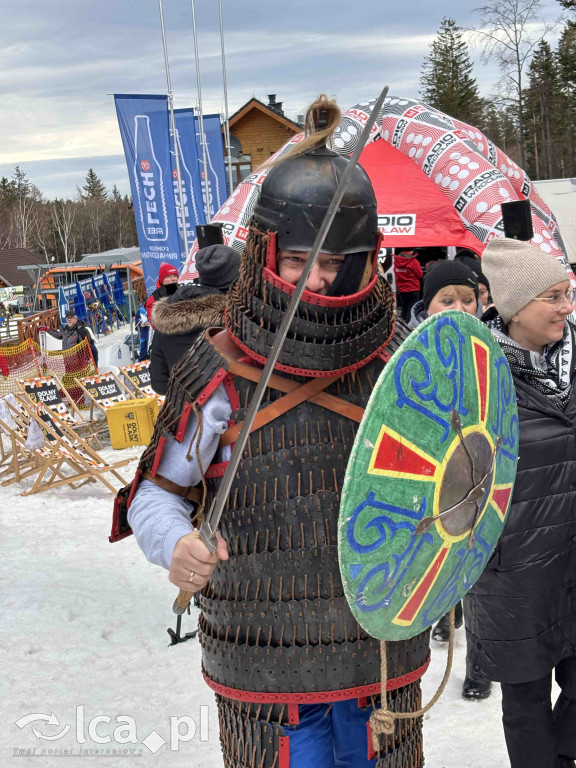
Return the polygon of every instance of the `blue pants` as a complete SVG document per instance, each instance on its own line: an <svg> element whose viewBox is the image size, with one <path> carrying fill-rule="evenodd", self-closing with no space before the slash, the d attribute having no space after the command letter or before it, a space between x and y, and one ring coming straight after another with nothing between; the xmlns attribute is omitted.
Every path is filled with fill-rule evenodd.
<svg viewBox="0 0 576 768"><path fill-rule="evenodd" d="M145 361L148 357L148 345L150 330L149 326L140 326L139 333L139 354L138 361Z"/></svg>
<svg viewBox="0 0 576 768"><path fill-rule="evenodd" d="M367 723L372 712L372 707L359 709L357 699L340 702L335 702L329 712L329 704L304 705L299 707L299 715L300 723L294 728L286 727L286 734L289 738L290 754L290 768L374 768L377 759L367 760L368 738Z"/></svg>

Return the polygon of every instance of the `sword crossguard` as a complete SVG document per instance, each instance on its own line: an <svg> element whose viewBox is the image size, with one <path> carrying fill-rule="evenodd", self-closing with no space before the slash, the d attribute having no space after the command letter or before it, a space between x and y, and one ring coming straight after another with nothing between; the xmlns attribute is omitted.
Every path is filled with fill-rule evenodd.
<svg viewBox="0 0 576 768"><path fill-rule="evenodd" d="M217 547L217 539L216 534L211 525L210 516L201 524L199 529L200 537L203 543L212 554L215 554Z"/></svg>

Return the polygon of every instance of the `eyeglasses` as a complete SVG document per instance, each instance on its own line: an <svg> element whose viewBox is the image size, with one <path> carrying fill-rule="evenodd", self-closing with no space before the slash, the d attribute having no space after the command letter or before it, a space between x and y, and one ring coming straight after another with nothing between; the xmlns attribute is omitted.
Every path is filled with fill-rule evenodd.
<svg viewBox="0 0 576 768"><path fill-rule="evenodd" d="M558 311L563 307L565 300L573 307L576 302L576 288L571 288L564 292L555 291L548 297L536 297L532 300L547 302L551 309Z"/></svg>

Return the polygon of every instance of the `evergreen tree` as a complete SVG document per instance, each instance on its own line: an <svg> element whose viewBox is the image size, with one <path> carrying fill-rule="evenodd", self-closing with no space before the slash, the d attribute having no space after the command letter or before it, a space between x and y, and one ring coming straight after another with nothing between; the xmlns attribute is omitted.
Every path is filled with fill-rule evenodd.
<svg viewBox="0 0 576 768"><path fill-rule="evenodd" d="M563 113L565 120L564 138L566 163L563 176L576 176L576 170L576 37L576 22L569 21L564 29L558 44L557 53L559 80L561 92L564 98L563 107Z"/></svg>
<svg viewBox="0 0 576 768"><path fill-rule="evenodd" d="M32 188L32 184L28 179L26 173L17 165L12 175L12 186L15 198L20 198L28 196L31 192Z"/></svg>
<svg viewBox="0 0 576 768"><path fill-rule="evenodd" d="M86 177L86 182L83 187L84 193L81 193L82 199L100 202L105 202L108 196L107 191L105 186L93 169L90 168Z"/></svg>
<svg viewBox="0 0 576 768"><path fill-rule="evenodd" d="M563 8L570 10L576 10L576 0L558 0L558 1Z"/></svg>
<svg viewBox="0 0 576 768"><path fill-rule="evenodd" d="M473 66L469 54L468 47L462 36L462 31L457 25L454 19L445 17L442 22L436 38L430 45L430 54L424 59L421 78L421 95L427 103L455 118L471 124L478 124L482 113L482 101L479 95L476 79L472 75Z"/></svg>
<svg viewBox="0 0 576 768"><path fill-rule="evenodd" d="M536 49L528 69L529 86L526 90L524 101L525 110L524 123L526 127L525 136L525 145L527 152L527 172L537 178L553 178L561 174L562 140L564 114L560 89L559 72L556 59L548 42L543 39Z"/></svg>
<svg viewBox="0 0 576 768"><path fill-rule="evenodd" d="M492 100L484 102L484 111L482 119L480 123L483 131L490 140L507 154L511 154L512 150L515 150L517 146L517 126L515 119L514 110L509 106L500 106Z"/></svg>
<svg viewBox="0 0 576 768"><path fill-rule="evenodd" d="M5 177L0 178L0 202L7 206L11 205L15 199L15 187L14 182Z"/></svg>

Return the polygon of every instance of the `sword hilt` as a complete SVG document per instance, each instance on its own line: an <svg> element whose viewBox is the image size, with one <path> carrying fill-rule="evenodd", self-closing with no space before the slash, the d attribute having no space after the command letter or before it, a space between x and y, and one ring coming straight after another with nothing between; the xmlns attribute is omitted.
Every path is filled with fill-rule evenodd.
<svg viewBox="0 0 576 768"><path fill-rule="evenodd" d="M209 513L208 517L204 520L199 529L200 538L211 554L215 554L218 544L216 535L212 528ZM184 590L180 590L179 594L173 605L173 610L175 614L182 615L187 609L193 597L194 592L188 592Z"/></svg>

